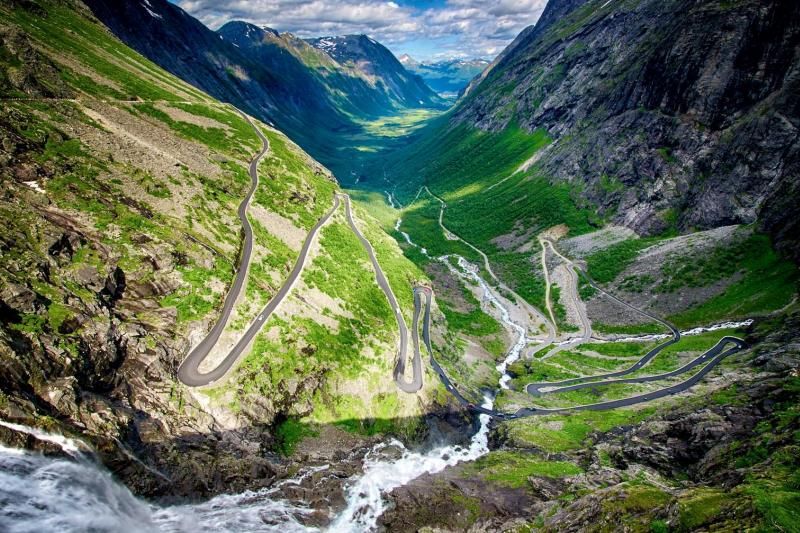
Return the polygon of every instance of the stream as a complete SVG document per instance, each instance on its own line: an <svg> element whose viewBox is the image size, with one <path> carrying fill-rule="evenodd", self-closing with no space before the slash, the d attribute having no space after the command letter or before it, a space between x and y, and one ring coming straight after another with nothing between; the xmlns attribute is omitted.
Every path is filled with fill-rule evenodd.
<svg viewBox="0 0 800 533"><path fill-rule="evenodd" d="M137 498L96 461L87 445L82 442L19 425L0 421L0 425L28 434L37 439L60 446L67 458L56 458L18 449L0 447L0 529L13 533L39 533L43 531L198 532L241 531L277 531L288 533L315 531L319 529L303 525L303 518L315 511L281 499L278 492L287 485L300 484L308 476L326 471L328 465L306 468L302 474L265 489L215 497L202 503L167 506L159 506ZM326 531L346 533L376 530L378 519L386 507L385 494L426 473L435 473L461 462L472 461L488 453L489 415L480 415L478 430L466 445L446 445L422 452L409 449L395 438L379 443L368 452L364 460L362 473L345 481L345 509L332 518ZM483 300L496 308L503 323L519 337L502 362L496 366L500 374L499 387L508 388L507 366L517 359L528 341L525 328L512 321L508 310L478 273L478 269L460 257L456 257L458 269L445 257L439 258L459 277L479 286L483 293ZM493 408L493 396L485 395L482 407ZM408 234L400 232L411 246L416 246Z"/></svg>
<svg viewBox="0 0 800 533"><path fill-rule="evenodd" d="M734 329L743 328L752 325L754 321L753 319L748 319L741 321L732 321L724 322L703 327L697 327L687 330L680 331L681 336L688 336L699 335L703 333L717 331L723 329ZM645 334L625 337L614 337L613 340L603 341L595 340L595 342L640 342L656 340L663 340L672 337L672 335L666 334Z"/></svg>

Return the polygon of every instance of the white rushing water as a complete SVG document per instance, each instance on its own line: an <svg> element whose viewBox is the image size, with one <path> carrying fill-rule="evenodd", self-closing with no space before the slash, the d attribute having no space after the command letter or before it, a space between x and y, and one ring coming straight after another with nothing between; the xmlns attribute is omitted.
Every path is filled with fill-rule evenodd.
<svg viewBox="0 0 800 533"><path fill-rule="evenodd" d="M743 321L735 321L725 322L704 327L698 327L680 332L682 336L689 336L698 335L707 332L717 331L723 329L735 329L749 326L754 322L751 318ZM673 336L669 334L650 334L646 335L630 336L628 337L614 338L612 342L634 342L639 341L662 340Z"/></svg>
<svg viewBox="0 0 800 533"><path fill-rule="evenodd" d="M531 340L526 337L526 328L513 321L508 310L485 280L478 275L478 268L471 264L462 257L455 255L459 269L454 267L449 261L447 257L438 258L445 263L453 273L460 277L473 281L481 288L484 301L488 302L496 308L500 316L500 322L517 334L517 340L501 363L496 366L501 375L499 384L502 389L508 390L511 377L507 372L508 366L519 359L521 352Z"/></svg>
<svg viewBox="0 0 800 533"><path fill-rule="evenodd" d="M470 441L469 446L451 445L441 447L422 453L408 450L397 440L377 445L365 459L364 472L348 487L346 500L348 506L336 519L330 527L330 531L344 533L370 531L375 529L378 517L385 511L385 494L426 473L435 473L461 462L475 460L488 452L488 425L490 417L486 415L480 415L480 428ZM387 460L380 458L380 453L386 446L395 446L403 452L397 460ZM487 396L481 406L489 409L493 406L493 400Z"/></svg>
<svg viewBox="0 0 800 533"><path fill-rule="evenodd" d="M314 513L313 509L298 506L276 497L281 485L302 483L304 477L328 468L327 465L306 470L304 474L269 488L232 495L221 495L202 503L160 507L139 500L124 486L115 481L109 472L89 459L69 460L49 457L21 450L0 447L0 530L10 533L40 533L44 531L77 532L87 531L192 533L197 532L276 532L289 533L318 531L302 524L302 516ZM339 533L372 531L376 527L378 517L385 511L385 494L425 473L435 473L460 462L474 460L488 452L488 415L481 415L479 429L467 445L447 445L425 452L412 451L396 440L376 445L365 457L363 473L347 482L346 497L347 506L326 530ZM391 447L398 452L390 460L384 452ZM492 408L492 400L487 396L482 406Z"/></svg>
<svg viewBox="0 0 800 533"><path fill-rule="evenodd" d="M279 491L288 484L301 484L305 477L327 470L327 465L307 469L300 475L269 488L232 495L221 495L201 503L161 507L140 500L83 452L90 451L85 443L25 426L0 421L0 425L60 446L73 460L54 458L20 450L0 447L0 530L12 533L40 533L44 531L77 532L87 531L140 532L273 532L289 533L318 531L302 524L304 516L315 511L278 498ZM365 457L363 473L346 481L346 508L333 519L328 531L339 533L373 531L386 505L386 494L426 473L432 474L461 462L474 460L488 453L489 415L479 415L480 426L467 445L447 445L423 452L409 450L399 441L393 440L376 445ZM478 270L461 257L457 257L458 269L445 258L439 258L460 277L478 283L483 293L483 299L496 308L503 323L518 335L517 341L497 368L501 375L499 386L507 389L510 378L505 369L519 357L527 341L525 328L515 323L501 300L478 274ZM482 407L493 408L493 397L485 396ZM400 232L411 246L416 246L406 233Z"/></svg>
<svg viewBox="0 0 800 533"><path fill-rule="evenodd" d="M60 447L62 451L72 456L77 456L82 452L92 451L86 443L57 434L49 433L40 429L0 420L0 427L4 427L11 430L29 435L41 441L50 443Z"/></svg>
<svg viewBox="0 0 800 533"><path fill-rule="evenodd" d="M387 191L385 191L386 196L389 204L391 208L396 209L400 208L399 204L396 204L394 200L394 194Z"/></svg>
<svg viewBox="0 0 800 533"><path fill-rule="evenodd" d="M152 519L153 514L149 506L132 495L128 489L114 481L108 472L89 462L52 458L19 450L0 447L0 530L12 533L39 533L47 531L119 531L124 532L151 531L155 529Z"/></svg>
<svg viewBox="0 0 800 533"><path fill-rule="evenodd" d="M489 415L480 415L480 428L472 438L468 446L448 445L422 453L408 450L398 440L380 444L366 457L364 472L347 488L347 507L332 524L330 531L351 533L374 530L379 516L385 511L385 494L426 473L434 473L461 462L475 460L488 452ZM506 371L508 366L520 357L521 352L528 341L525 328L512 321L508 310L485 281L478 274L478 269L459 256L455 256L459 267L455 269L446 256L437 259L445 264L459 277L473 281L481 287L484 301L491 303L498 311L502 322L518 334L518 339L505 358L497 367L501 375L499 386L506 389L511 377ZM388 461L381 457L381 451L388 446L395 446L402 452L398 459ZM408 234L399 230L401 221L399 218L394 228L402 234L408 244L418 248L427 256L427 251L413 242ZM485 396L481 407L493 408L493 397Z"/></svg>
<svg viewBox="0 0 800 533"><path fill-rule="evenodd" d="M401 230L400 227L402 222L402 218L398 218L395 225L395 230L400 233L408 244L419 249L421 253L427 257L430 257L426 248L420 246L415 244L411 239L409 234Z"/></svg>
<svg viewBox="0 0 800 533"><path fill-rule="evenodd" d="M247 491L238 494L217 496L206 502L161 508L153 508L153 520L157 531L163 532L180 533L201 532L216 533L232 531L241 532L271 532L294 533L317 531L317 529L305 526L301 521L303 516L307 516L313 513L313 509L293 504L278 497L278 491L287 485L300 485L306 477L328 469L328 465L308 468L295 478L284 480L274 486L256 491Z"/></svg>

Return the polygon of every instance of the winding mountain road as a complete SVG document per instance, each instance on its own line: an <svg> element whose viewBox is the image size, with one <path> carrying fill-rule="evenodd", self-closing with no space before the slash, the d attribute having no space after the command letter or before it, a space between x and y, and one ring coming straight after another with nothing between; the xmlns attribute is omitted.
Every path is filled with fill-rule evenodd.
<svg viewBox="0 0 800 533"><path fill-rule="evenodd" d="M349 196L341 195L345 198L346 215L350 228L358 238L370 257L377 283L384 293L394 313L397 323L400 336L400 345L396 364L393 375L396 385L405 392L414 393L422 389L422 368L421 359L416 332L417 328L417 315L412 326L414 334L415 353L412 363L412 379L409 383L405 379L405 371L407 360L407 327L394 294L375 255L374 250L370 243L359 230L353 219Z"/></svg>
<svg viewBox="0 0 800 533"><path fill-rule="evenodd" d="M426 287L414 287L415 319L419 316L422 296L426 298L423 326L423 340L429 355L431 365L448 391L463 405L475 412L501 419L511 419L588 410L605 410L634 405L681 393L692 387L719 364L723 359L746 348L746 343L739 338L727 336L722 339L711 349L690 363L672 372L655 376L647 376L609 382L642 383L677 376L705 363L702 369L683 382L658 390L622 399L564 408L522 408L512 414L486 408L473 404L461 394L435 359L429 332L432 291ZM734 344L730 348L723 350L727 344ZM605 383L599 382L590 384L597 386Z"/></svg>
<svg viewBox="0 0 800 533"><path fill-rule="evenodd" d="M620 377L633 373L645 366L667 347L678 342L681 337L679 330L671 324L650 313L637 308L609 293L597 285L585 271L558 251L550 239L541 238L543 258L547 247L567 265L574 285L576 300L578 276L582 275L594 289L615 302L662 324L670 330L672 338L648 351L641 359L625 370L555 382L528 384L525 389L532 396L619 383L644 383L676 377L704 364L701 370L682 382L659 390L623 399L565 408L523 408L514 413L506 413L473 404L462 395L436 360L430 340L430 308L433 294L431 288L419 286L414 288L414 323L412 333L416 355L419 356L419 343L417 326L423 298L425 299L425 313L423 323L423 341L428 352L431 365L448 391L463 405L476 412L503 419L507 419L584 410L604 410L633 405L680 393L692 387L725 358L747 347L742 339L726 336L710 349L679 369L661 374L621 379L607 379ZM492 270L486 254L450 231L444 226L443 217L446 203L426 187L421 187L431 196L440 202L439 225L447 238L460 241L472 249L482 257L486 270L499 286L508 291L519 301L525 302L499 280ZM538 349L540 350L555 340L555 326L541 312L527 305L548 325L549 337ZM591 323L585 313L581 313L580 319L583 327L581 342L585 342L592 333Z"/></svg>
<svg viewBox="0 0 800 533"><path fill-rule="evenodd" d="M546 255L548 245L556 256L561 259L570 277L567 286L567 296L571 301L581 323L581 336L555 346L540 359L545 360L565 349L575 347L590 340L592 335L592 326L585 309L582 305L578 292L579 275L575 264L557 251L551 240L545 237L538 237L542 250L542 267L545 275L546 287L546 300L548 308L555 325L550 297L551 291L551 283L548 272Z"/></svg>
<svg viewBox="0 0 800 533"><path fill-rule="evenodd" d="M607 379L599 381L588 381L572 384L564 384L568 381L573 383L577 380L598 380L609 376L609 374L593 376L545 384L529 384L525 390L536 397L546 393L557 393L614 384L631 384L658 381L681 375L704 363L706 363L721 353L724 347L729 344L739 345L742 341L736 337L726 336L721 339L710 349L678 369L660 374L632 378L616 379ZM640 368L638 361L633 367L620 372L612 373L616 376L629 374Z"/></svg>
<svg viewBox="0 0 800 533"><path fill-rule="evenodd" d="M219 340L235 304L245 287L253 248L253 234L252 227L247 217L247 211L250 202L259 184L258 165L263 157L269 150L269 141L247 115L239 111L242 116L253 128L262 142L262 150L250 161L249 172L251 180L251 186L246 196L240 204L237 213L242 226L244 237L240 264L233 283L224 301L220 317L207 335L187 356L178 369L178 378L185 384L191 386L207 385L221 378L233 365L239 356L244 346L238 346L213 370L204 374L199 371L199 366ZM250 340L261 327L257 320L248 330L245 335L250 334L254 326L259 325L249 336Z"/></svg>
<svg viewBox="0 0 800 533"><path fill-rule="evenodd" d="M217 344L237 301L246 285L253 247L253 231L247 216L248 206L259 183L258 164L269 149L269 141L248 116L238 111L250 123L263 143L262 149L250 163L251 188L238 209L238 216L242 225L244 236L241 261L233 283L224 301L220 317L207 335L186 357L178 369L178 379L186 385L194 387L209 385L223 378L245 352L248 346L292 289L300 277L305 266L310 249L321 228L329 221L343 200L349 226L369 255L375 274L377 284L383 290L396 318L400 338L396 365L393 376L398 387L405 392L414 393L422 388L422 366L420 353L417 345L412 363L412 378L410 382L405 380L405 370L407 362L407 328L395 296L377 259L373 248L358 228L353 217L349 195L340 192L334 195L332 208L322 216L308 234L293 268L282 286L254 319L232 349L216 367L205 373L198 369ZM413 329L416 333L416 322Z"/></svg>
<svg viewBox="0 0 800 533"><path fill-rule="evenodd" d="M580 273L594 289L613 301L653 320L661 324L671 331L672 338L648 351L640 360L630 367L624 370L554 382L536 383L527 384L525 390L532 395L539 395L543 389L559 388L603 379L619 377L633 373L645 366L662 351L667 347L680 341L681 335L677 327L666 321L654 315L636 307L618 298L600 287L590 276L571 261L562 255L548 239L543 239L549 246L553 252L566 262L572 265L576 272Z"/></svg>
<svg viewBox="0 0 800 533"><path fill-rule="evenodd" d="M311 247L320 230L331 218L343 201L349 226L367 252L373 267L377 284L384 293L394 313L400 337L396 364L393 373L394 382L404 392L415 393L422 388L422 366L419 336L419 323L423 297L425 302L422 332L423 340L432 366L449 392L461 403L474 411L499 418L508 419L581 410L601 410L632 405L683 392L694 385L726 357L747 347L743 340L733 337L725 337L709 350L681 368L663 374L622 379L614 379L631 373L643 367L668 346L680 341L680 333L674 326L615 297L596 285L584 271L580 272L594 288L615 301L665 325L673 334L673 338L654 348L627 370L548 383L531 383L526 386L526 391L533 395L620 383L641 383L675 377L705 364L697 373L681 383L645 394L623 399L566 408L523 408L514 413L506 413L474 405L461 394L435 359L430 337L431 306L433 293L429 287L419 286L413 288L414 310L411 334L414 348L411 381L406 379L408 329L396 298L368 239L361 232L354 220L349 195L342 193L334 194L332 207L318 221L306 237L295 265L283 285L251 323L234 347L214 369L204 373L198 369L219 340L236 302L246 285L253 247L253 230L247 218L248 206L259 184L258 164L269 149L268 139L246 114L240 112L255 130L262 142L262 149L250 163L251 188L237 210L242 225L244 237L240 266L233 283L225 299L220 317L206 337L188 354L178 369L178 377L184 384L194 387L208 385L224 377L240 358L271 315L290 292L302 274ZM501 287L548 325L549 337L544 345L550 344L555 336L555 326L539 311L531 306L502 283L492 271L487 255L448 230L442 222L446 203L425 187L428 193L441 203L439 223L446 236L459 240L477 252L483 259L486 270ZM579 268L558 252L550 241L546 241L552 250L575 270Z"/></svg>
<svg viewBox="0 0 800 533"><path fill-rule="evenodd" d="M516 302L523 306L528 312L535 316L544 324L547 331L547 337L534 351L534 353L553 343L556 337L556 329L553 321L549 320L540 310L530 304L504 283L499 278L493 271L487 255L481 250L472 244L451 231L445 226L443 220L444 212L447 206L446 202L440 197L432 192L427 186L423 186L419 191L425 190L429 195L440 203L440 210L438 220L439 225L445 235L466 245L478 254L482 259L484 263L484 268L498 286L504 291L512 295Z"/></svg>

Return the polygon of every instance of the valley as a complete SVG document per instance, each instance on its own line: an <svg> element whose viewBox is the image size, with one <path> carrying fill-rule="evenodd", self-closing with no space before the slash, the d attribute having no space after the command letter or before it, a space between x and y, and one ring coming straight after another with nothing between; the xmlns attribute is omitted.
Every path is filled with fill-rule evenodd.
<svg viewBox="0 0 800 533"><path fill-rule="evenodd" d="M0 519L3 530L262 531L796 531L798 516L800 274L793 207L796 200L800 9L785 2L736 2L556 0L495 59L474 72L460 63L437 66L454 79L435 89L416 66L366 35L306 38L233 19L213 31L178 5L165 1L15 0L0 7L0 218L6 228L0 238ZM461 96L445 95L452 83L464 84Z"/></svg>

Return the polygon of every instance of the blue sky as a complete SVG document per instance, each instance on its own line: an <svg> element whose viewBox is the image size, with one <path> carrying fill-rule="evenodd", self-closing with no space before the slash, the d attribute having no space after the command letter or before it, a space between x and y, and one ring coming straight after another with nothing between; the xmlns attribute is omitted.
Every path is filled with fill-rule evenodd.
<svg viewBox="0 0 800 533"><path fill-rule="evenodd" d="M265 25L280 31L289 31L301 37L365 33L386 45L397 55L406 53L419 60L459 57L495 57L523 28L537 21L548 0L261 0L172 0L214 30L229 20L244 20L259 25Z"/></svg>

